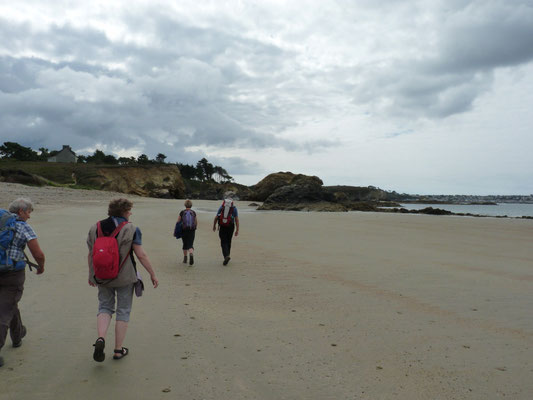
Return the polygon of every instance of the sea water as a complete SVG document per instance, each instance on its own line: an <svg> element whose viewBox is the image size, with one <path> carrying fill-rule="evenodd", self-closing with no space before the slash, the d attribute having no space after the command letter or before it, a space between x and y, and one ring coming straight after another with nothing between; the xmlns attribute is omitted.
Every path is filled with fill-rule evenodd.
<svg viewBox="0 0 533 400"><path fill-rule="evenodd" d="M453 212L454 213L465 213L492 216L500 216L517 217L528 216L533 217L533 204L517 203L499 203L495 205L470 205L448 204L426 204L418 203L414 204L406 203L402 203L401 207L410 210L420 210L428 207L437 208Z"/></svg>

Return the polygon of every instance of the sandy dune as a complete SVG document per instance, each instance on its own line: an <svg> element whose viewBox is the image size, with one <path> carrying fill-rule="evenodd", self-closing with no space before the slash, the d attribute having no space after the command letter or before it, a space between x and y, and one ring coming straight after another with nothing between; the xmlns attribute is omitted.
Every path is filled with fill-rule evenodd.
<svg viewBox="0 0 533 400"><path fill-rule="evenodd" d="M210 229L218 201L195 201L193 208L199 212L195 267L181 265L181 244L170 235L183 201L129 197L135 202L131 221L142 229L144 246L158 274L160 288L148 288L143 297L135 300L126 345L132 353L120 361L112 360L109 346L103 364L92 361L92 344L96 337L96 290L88 286L85 237L91 224L104 217L111 193L50 188L34 188L0 182L0 207L5 207L18 195L30 196L37 204L29 222L36 230L48 261L43 277L28 273L20 310L29 332L20 349L13 349L8 341L2 352L7 364L0 369L0 399L230 399L525 399L533 399L533 220L356 213L259 212L239 201L241 235L235 239L231 263L224 268L217 235Z"/></svg>

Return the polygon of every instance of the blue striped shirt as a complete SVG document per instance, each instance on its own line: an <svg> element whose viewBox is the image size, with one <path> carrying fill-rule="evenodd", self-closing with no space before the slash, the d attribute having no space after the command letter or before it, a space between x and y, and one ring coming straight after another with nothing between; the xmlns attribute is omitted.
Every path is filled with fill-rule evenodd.
<svg viewBox="0 0 533 400"><path fill-rule="evenodd" d="M37 235L33 229L30 225L23 221L17 220L16 223L16 228L14 238L12 242L8 247L6 253L12 260L16 261L20 260L24 260L24 252L27 242L34 239L37 239Z"/></svg>

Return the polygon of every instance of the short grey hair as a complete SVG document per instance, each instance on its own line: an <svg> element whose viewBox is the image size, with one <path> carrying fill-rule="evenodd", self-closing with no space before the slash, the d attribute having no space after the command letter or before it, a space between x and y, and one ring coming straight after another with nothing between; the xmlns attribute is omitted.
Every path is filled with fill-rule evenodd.
<svg viewBox="0 0 533 400"><path fill-rule="evenodd" d="M187 208L191 208L192 206L192 201L189 199L188 199L184 202L184 206Z"/></svg>
<svg viewBox="0 0 533 400"><path fill-rule="evenodd" d="M32 201L28 198L24 198L22 197L13 201L9 206L9 212L16 214L20 211L29 211L27 210L33 211L33 205Z"/></svg>

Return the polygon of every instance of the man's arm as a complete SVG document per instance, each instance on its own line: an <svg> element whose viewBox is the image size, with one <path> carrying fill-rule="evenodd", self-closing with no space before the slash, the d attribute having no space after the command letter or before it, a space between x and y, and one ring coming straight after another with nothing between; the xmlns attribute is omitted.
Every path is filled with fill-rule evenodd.
<svg viewBox="0 0 533 400"><path fill-rule="evenodd" d="M235 236L238 236L239 232L239 218L237 217L235 217L235 223L236 227Z"/></svg>
<svg viewBox="0 0 533 400"><path fill-rule="evenodd" d="M133 244L133 250L135 254L143 266L150 275L154 288L157 288L158 284L158 281L155 275L155 273L151 265L151 263L147 255L142 246L142 245L137 244Z"/></svg>
<svg viewBox="0 0 533 400"><path fill-rule="evenodd" d="M218 216L219 215L215 216L213 223L213 231L216 231L216 224L218 220Z"/></svg>
<svg viewBox="0 0 533 400"><path fill-rule="evenodd" d="M27 245L29 250L38 265L37 270L37 274L42 274L44 271L45 260L45 256L42 250L41 249L37 239L33 239L29 241L28 240Z"/></svg>

